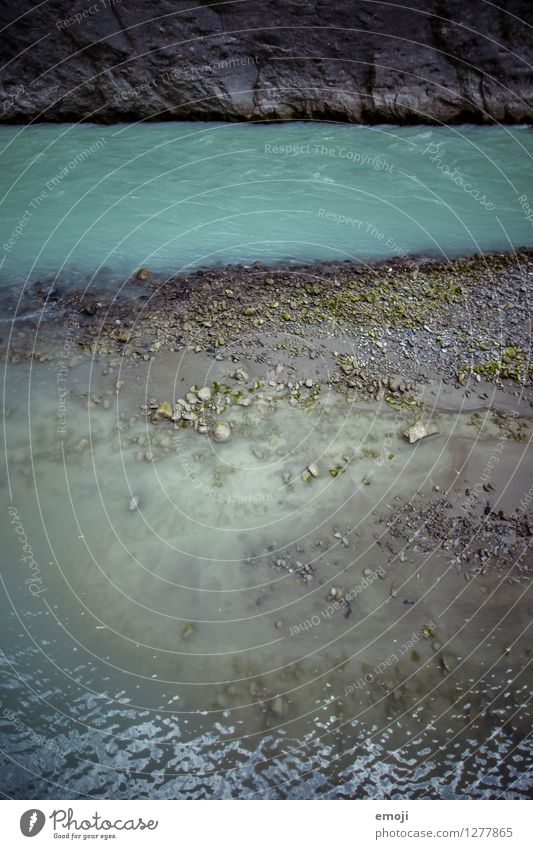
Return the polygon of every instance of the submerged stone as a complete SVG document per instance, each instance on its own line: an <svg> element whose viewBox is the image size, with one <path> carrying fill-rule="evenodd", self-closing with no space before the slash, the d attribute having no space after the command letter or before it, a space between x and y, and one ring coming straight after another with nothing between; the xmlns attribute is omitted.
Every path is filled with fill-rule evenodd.
<svg viewBox="0 0 533 849"><path fill-rule="evenodd" d="M211 398L211 391L209 387L203 387L198 390L196 394L198 398L201 402L208 402Z"/></svg>
<svg viewBox="0 0 533 849"><path fill-rule="evenodd" d="M437 428L431 425L427 428L419 419L415 424L411 426L404 432L403 436L408 442L412 444L428 436L438 433Z"/></svg>
<svg viewBox="0 0 533 849"><path fill-rule="evenodd" d="M231 430L229 425L225 422L220 421L215 423L212 429L212 436L213 440L220 443L225 442L229 440L231 436Z"/></svg>

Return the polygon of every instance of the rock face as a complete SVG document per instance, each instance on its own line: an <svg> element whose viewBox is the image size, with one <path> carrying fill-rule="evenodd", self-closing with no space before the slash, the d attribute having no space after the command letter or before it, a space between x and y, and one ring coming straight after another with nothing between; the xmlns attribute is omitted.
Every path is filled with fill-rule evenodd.
<svg viewBox="0 0 533 849"><path fill-rule="evenodd" d="M399 5L357 0L252 0L212 3L183 0L75 0L51 0L24 11L26 5L14 0L3 0L2 69L0 76L0 119L5 122L72 121L110 122L141 119L270 120L292 118L360 122L521 122L533 120L533 96L528 69L533 63L533 41L527 32L533 16L531 0L500 0L499 5L477 0L405 0Z"/></svg>

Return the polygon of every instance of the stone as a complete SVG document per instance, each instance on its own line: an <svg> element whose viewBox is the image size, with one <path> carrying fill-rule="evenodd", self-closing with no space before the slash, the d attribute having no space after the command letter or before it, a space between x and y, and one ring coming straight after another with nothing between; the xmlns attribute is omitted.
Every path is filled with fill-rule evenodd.
<svg viewBox="0 0 533 849"><path fill-rule="evenodd" d="M318 466L312 463L307 466L308 473L309 472L314 478L319 477L320 473Z"/></svg>
<svg viewBox="0 0 533 849"><path fill-rule="evenodd" d="M163 401L157 408L155 412L152 417L152 422L157 422L165 420L170 420L174 413L172 407L168 401Z"/></svg>
<svg viewBox="0 0 533 849"><path fill-rule="evenodd" d="M428 436L438 433L437 428L431 425L427 428L419 419L415 424L409 427L403 434L404 438L411 444L412 444Z"/></svg>
<svg viewBox="0 0 533 849"><path fill-rule="evenodd" d="M228 441L231 437L231 430L229 425L226 422L220 421L214 424L211 432L213 440L216 442L221 443Z"/></svg>
<svg viewBox="0 0 533 849"><path fill-rule="evenodd" d="M138 507L140 501L139 496L135 495L130 499L128 510L131 512L135 511Z"/></svg>
<svg viewBox="0 0 533 849"><path fill-rule="evenodd" d="M78 453L82 453L88 449L90 445L90 443L88 439L87 438L83 438L77 443L75 447L75 451Z"/></svg>
<svg viewBox="0 0 533 849"><path fill-rule="evenodd" d="M195 624L191 623L187 623L182 630L181 635L182 639L188 639L195 634L196 630Z"/></svg>
<svg viewBox="0 0 533 849"><path fill-rule="evenodd" d="M191 391L187 393L185 397L187 402L192 405L197 403L199 399L196 393L196 392Z"/></svg>
<svg viewBox="0 0 533 849"><path fill-rule="evenodd" d="M246 382L249 380L249 376L245 369L241 368L237 368L231 376L232 378L242 382Z"/></svg>
<svg viewBox="0 0 533 849"><path fill-rule="evenodd" d="M202 402L207 402L211 400L211 391L209 387L202 387L196 392L198 399Z"/></svg>
<svg viewBox="0 0 533 849"><path fill-rule="evenodd" d="M305 387L310 388L314 387L313 386L313 380L309 378L307 378L304 382Z"/></svg>
<svg viewBox="0 0 533 849"><path fill-rule="evenodd" d="M372 570L369 568L367 567L363 569L363 576L368 577L370 577L372 574Z"/></svg>

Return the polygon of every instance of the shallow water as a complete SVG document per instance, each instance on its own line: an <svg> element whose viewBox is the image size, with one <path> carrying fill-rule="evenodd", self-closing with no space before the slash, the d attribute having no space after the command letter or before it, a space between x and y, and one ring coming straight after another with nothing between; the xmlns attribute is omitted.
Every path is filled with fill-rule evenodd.
<svg viewBox="0 0 533 849"><path fill-rule="evenodd" d="M192 431L148 423L138 407L149 397L185 393L193 371L200 382L227 381L233 368L227 362L181 363L179 354L167 354L154 379L150 364L137 369L121 364L124 385L115 393L116 373L104 377L86 362L70 371L66 434L58 438L56 369L43 363L8 370L6 434L7 478L2 478L2 493L18 513L4 516L2 641L11 648L3 657L0 721L6 742L2 774L11 794L23 798L94 796L313 798L319 797L520 796L527 795L527 732L530 726L527 631L532 611L526 600L527 583L490 571L466 583L452 552L423 548L424 527L417 526L410 541L390 536L388 521L398 507L419 494L435 499L435 486L448 491L458 512L465 481L478 479L502 432L487 410L477 419L440 387L426 387L422 402L440 432L413 449L399 435L413 417L378 403L354 404L325 387L313 403L291 406L275 384L280 375L249 363L250 383L261 377L267 388L250 394L250 407L233 406L226 417L235 425L231 442L222 445ZM528 488L526 440L510 441L493 482L502 495L497 505L509 512ZM21 527L40 572L21 560ZM331 588L341 588L351 605L332 605ZM431 644L436 638L446 650L446 669ZM319 477L301 478L310 462L319 466ZM520 410L526 435L531 433L530 411ZM302 376L317 379L313 361ZM87 408L87 388L99 401ZM127 509L134 494L139 508ZM153 460L138 459L149 450Z"/></svg>
<svg viewBox="0 0 533 849"><path fill-rule="evenodd" d="M143 264L163 274L216 263L328 259L364 259L420 253L445 256L530 245L533 221L527 220L533 197L533 136L529 127L365 127L303 122L271 125L193 124L185 122L104 127L84 125L0 126L0 242L3 254L0 276L4 286L57 274L64 284L127 275Z"/></svg>

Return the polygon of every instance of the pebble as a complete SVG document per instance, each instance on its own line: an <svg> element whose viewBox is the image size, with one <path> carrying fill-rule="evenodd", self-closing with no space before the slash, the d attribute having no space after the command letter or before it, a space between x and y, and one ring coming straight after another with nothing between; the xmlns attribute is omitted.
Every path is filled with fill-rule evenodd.
<svg viewBox="0 0 533 849"><path fill-rule="evenodd" d="M139 496L135 495L130 499L129 506L128 510L132 512L134 511L138 508L139 502L140 501Z"/></svg>
<svg viewBox="0 0 533 849"><path fill-rule="evenodd" d="M225 442L229 440L231 436L231 430L229 425L224 422L220 421L215 423L212 429L212 437L214 441L220 443Z"/></svg>
<svg viewBox="0 0 533 849"><path fill-rule="evenodd" d="M412 444L428 436L438 433L436 427L432 426L426 427L419 419L417 422L406 430L403 435L408 442Z"/></svg>
<svg viewBox="0 0 533 849"><path fill-rule="evenodd" d="M363 576L368 577L372 575L372 571L369 567L363 569Z"/></svg>
<svg viewBox="0 0 533 849"><path fill-rule="evenodd" d="M455 665L453 657L450 654L443 652L440 657L440 662L443 669L448 673L452 671Z"/></svg>
<svg viewBox="0 0 533 849"><path fill-rule="evenodd" d="M319 476L320 472L318 466L312 463L307 466L307 468L308 472L315 478Z"/></svg>
<svg viewBox="0 0 533 849"><path fill-rule="evenodd" d="M200 401L205 402L209 401L211 398L211 391L209 387L203 387L196 392L197 396Z"/></svg>

